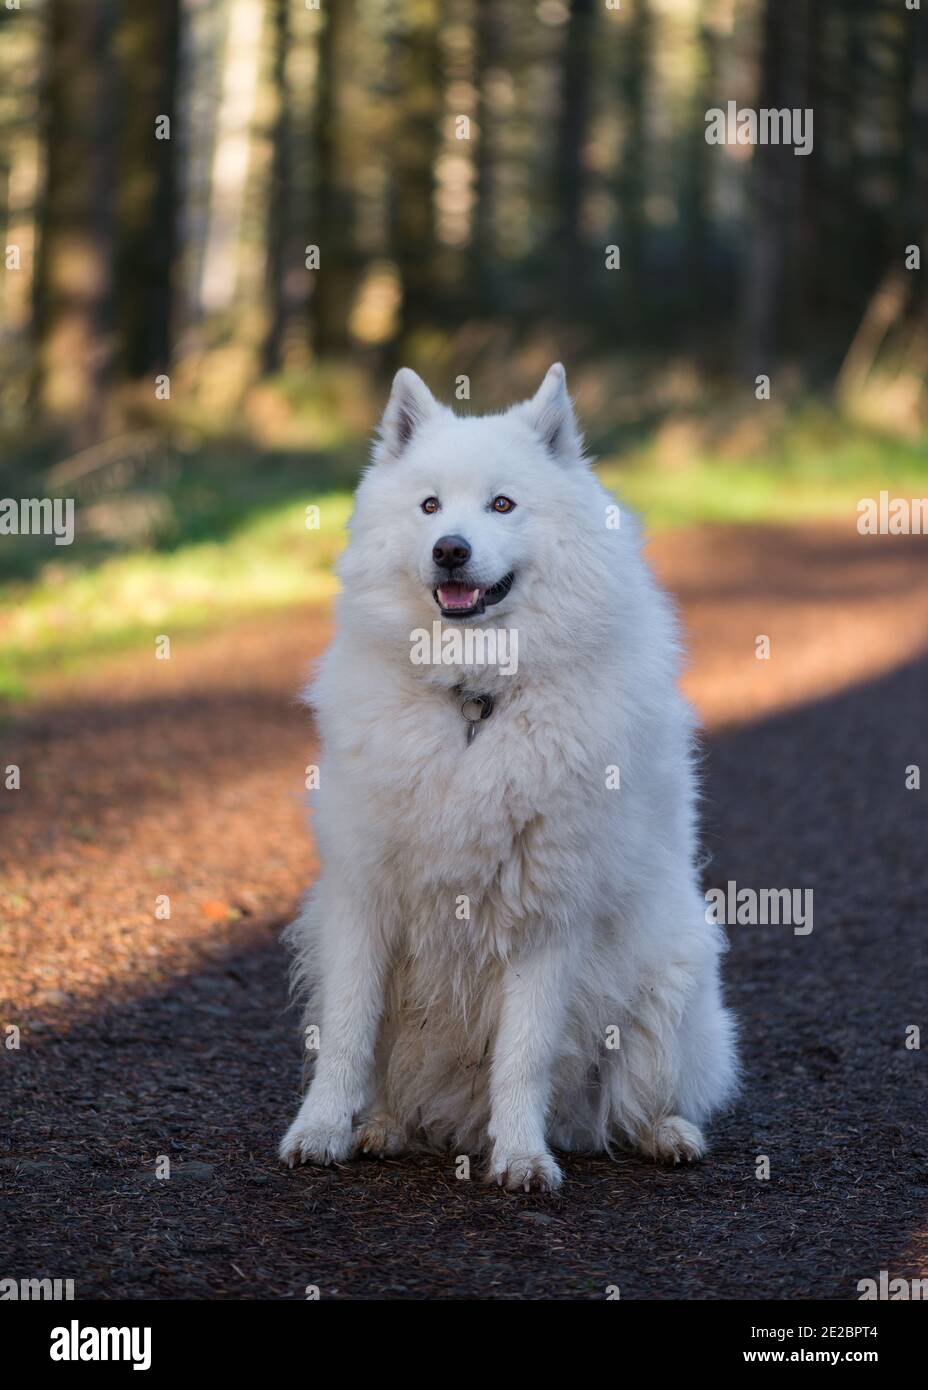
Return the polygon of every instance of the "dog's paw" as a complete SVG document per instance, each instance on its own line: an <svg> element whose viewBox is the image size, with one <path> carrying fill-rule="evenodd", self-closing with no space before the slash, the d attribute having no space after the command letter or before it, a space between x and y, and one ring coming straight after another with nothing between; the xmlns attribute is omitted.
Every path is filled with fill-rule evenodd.
<svg viewBox="0 0 928 1390"><path fill-rule="evenodd" d="M657 1161L674 1164L695 1162L702 1158L706 1151L706 1142L701 1130L694 1124L679 1116L671 1115L658 1121L651 1132L647 1146L649 1152Z"/></svg>
<svg viewBox="0 0 928 1390"><path fill-rule="evenodd" d="M552 1155L546 1151L531 1155L512 1154L494 1150L484 1181L488 1183L494 1183L510 1191L541 1192L553 1192L560 1187L562 1180L561 1170Z"/></svg>
<svg viewBox="0 0 928 1390"><path fill-rule="evenodd" d="M352 1150L355 1155L368 1154L379 1158L396 1156L405 1152L407 1147L406 1138L401 1129L392 1122L390 1118L381 1116L371 1118L357 1126L352 1134Z"/></svg>
<svg viewBox="0 0 928 1390"><path fill-rule="evenodd" d="M279 1158L291 1168L307 1162L324 1166L346 1160L352 1154L352 1138L350 1118L345 1120L305 1115L301 1112L287 1131L280 1145Z"/></svg>

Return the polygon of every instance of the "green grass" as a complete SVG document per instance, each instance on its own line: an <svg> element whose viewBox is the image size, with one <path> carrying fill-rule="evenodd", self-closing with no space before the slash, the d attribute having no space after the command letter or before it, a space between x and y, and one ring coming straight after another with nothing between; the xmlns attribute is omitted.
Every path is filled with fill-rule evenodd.
<svg viewBox="0 0 928 1390"><path fill-rule="evenodd" d="M319 529L306 529L305 502L291 501L264 508L216 540L191 541L168 550L149 549L108 557L89 567L50 565L31 584L9 583L0 595L0 694L16 700L27 695L34 679L49 671L73 669L106 654L150 643L161 633L174 637L223 625L236 617L330 598L336 587L331 567L339 549L350 508L349 493L331 493L320 500Z"/></svg>
<svg viewBox="0 0 928 1390"><path fill-rule="evenodd" d="M147 644L163 632L174 637L220 627L246 615L329 599L336 588L331 567L341 545L363 447L357 443L325 455L256 454L240 447L183 458L173 477L158 484L160 506L150 534L131 543L81 536L72 548L0 538L0 697L27 698L48 671L79 668L108 654ZM852 523L858 499L887 488L896 495L921 496L928 488L928 446L846 428L831 417L811 414L787 426L763 453L730 457L706 447L687 448L681 465L670 467L658 442L599 464L604 484L642 514L651 532L694 523L789 523L844 514ZM319 529L306 529L305 507L319 506ZM5 479L5 495L15 495Z"/></svg>
<svg viewBox="0 0 928 1390"><path fill-rule="evenodd" d="M659 465L653 444L621 463L606 458L599 469L603 482L643 515L650 531L705 522L733 524L762 523L788 524L845 515L854 518L859 499L877 496L881 488L905 497L923 496L928 488L928 440L904 441L873 432L851 431L836 425L831 417L809 414L787 428L773 446L758 455L731 457L698 453L678 469Z"/></svg>

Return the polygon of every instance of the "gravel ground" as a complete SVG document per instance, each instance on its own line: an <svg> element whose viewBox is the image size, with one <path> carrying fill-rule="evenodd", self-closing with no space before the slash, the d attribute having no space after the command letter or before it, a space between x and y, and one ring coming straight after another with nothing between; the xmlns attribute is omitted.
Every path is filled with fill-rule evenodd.
<svg viewBox="0 0 928 1390"><path fill-rule="evenodd" d="M293 699L304 665L328 635L324 617L308 611L252 623L175 649L169 663L136 654L80 679L59 677L1 730L0 763L22 766L22 791L0 791L0 1025L20 1028L20 1044L0 1056L0 1276L74 1278L77 1298L304 1298L309 1284L327 1298L599 1298L614 1284L625 1298L855 1298L861 1278L928 1276L928 1078L924 1052L906 1048L906 1028L928 1029L928 790L906 790L905 767L916 763L928 778L928 548L921 538L858 538L849 526L790 530L700 530L667 538L653 549L659 572L680 596L694 656L686 682L706 721L706 885L814 888L814 932L797 937L788 926L733 926L725 979L741 1025L746 1087L737 1108L713 1127L711 1156L693 1170L661 1171L640 1160L565 1159L566 1185L558 1196L512 1196L455 1178L451 1159L423 1157L287 1173L274 1162L274 1145L296 1099L300 1050L278 933L315 866L298 796L313 734ZM756 635L771 637L771 660L755 660ZM170 920L153 915L160 894L171 897ZM155 1177L159 1155L171 1158L170 1179ZM758 1156L769 1157L770 1180L757 1180Z"/></svg>

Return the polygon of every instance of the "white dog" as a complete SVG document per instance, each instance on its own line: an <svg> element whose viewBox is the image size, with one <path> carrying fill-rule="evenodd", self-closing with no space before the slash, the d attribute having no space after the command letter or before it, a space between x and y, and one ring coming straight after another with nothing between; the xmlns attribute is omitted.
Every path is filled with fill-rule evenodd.
<svg viewBox="0 0 928 1390"><path fill-rule="evenodd" d="M663 1161L694 1160L704 1153L703 1123L733 1093L736 1069L733 1022L719 995L721 929L708 922L697 879L691 715L676 687L677 643L673 613L642 560L636 526L599 484L584 458L562 366L554 365L533 399L493 417L456 418L408 368L397 373L371 464L358 487L349 543L341 559L336 637L309 692L324 746L316 824L323 871L290 935L320 1043L312 1084L279 1149L284 1162L331 1163L361 1151L393 1155L417 1143L486 1153L488 1178L512 1189L554 1189L562 1178L551 1149L599 1151L623 1142ZM472 640L505 637L506 662L493 664ZM436 639L430 661L422 661L424 635Z"/></svg>

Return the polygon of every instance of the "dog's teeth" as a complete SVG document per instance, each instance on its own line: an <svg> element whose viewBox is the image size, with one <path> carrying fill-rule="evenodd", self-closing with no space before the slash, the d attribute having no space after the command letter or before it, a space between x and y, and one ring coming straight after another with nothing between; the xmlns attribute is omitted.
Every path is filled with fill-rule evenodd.
<svg viewBox="0 0 928 1390"><path fill-rule="evenodd" d="M477 588L471 591L462 591L458 590L450 591L440 587L437 592L442 606L450 610L455 609L464 610L475 606L479 599L481 591Z"/></svg>

